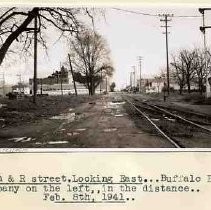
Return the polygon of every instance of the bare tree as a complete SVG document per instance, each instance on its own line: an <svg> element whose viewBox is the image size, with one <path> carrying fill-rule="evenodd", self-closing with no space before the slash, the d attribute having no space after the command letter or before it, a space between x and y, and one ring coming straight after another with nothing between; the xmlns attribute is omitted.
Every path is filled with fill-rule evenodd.
<svg viewBox="0 0 211 210"><path fill-rule="evenodd" d="M171 65L172 75L175 80L179 86L180 88L179 92L180 92L181 95L186 84L186 79L185 74L184 63L183 58L182 60L180 56L178 59L175 55L172 55L172 60Z"/></svg>
<svg viewBox="0 0 211 210"><path fill-rule="evenodd" d="M205 50L195 49L196 54L195 52L194 67L195 73L198 86L199 91L202 95L204 88L204 86L206 82L206 78L211 71L211 56L209 51L205 52L203 51Z"/></svg>
<svg viewBox="0 0 211 210"><path fill-rule="evenodd" d="M36 17L38 20L38 40L46 49L46 41L43 37L43 33L48 30L49 26L52 26L60 32L60 36L67 35L74 33L77 33L81 22L79 17L82 15L87 15L87 8L65 8L57 7L53 8L49 7L20 8L13 7L11 8L1 8L0 11L0 65L1 65L8 51L11 47L11 45L17 44L22 46L22 51L28 51L34 37L33 31L34 31L33 25L33 21Z"/></svg>
<svg viewBox="0 0 211 210"><path fill-rule="evenodd" d="M194 77L195 72L194 65L194 61L195 63L194 59L196 54L196 51L194 50L182 50L179 55L180 58L183 65L183 69L185 74L186 82L188 90L188 93L190 93L191 89L191 83Z"/></svg>
<svg viewBox="0 0 211 210"><path fill-rule="evenodd" d="M94 95L97 87L103 79L107 76L111 76L114 70L109 56L110 52L107 44L104 38L100 35L94 31L86 29L84 31L76 36L75 39L70 41L70 49L72 58L74 69L75 75L74 77L76 81L84 84L87 88L89 92L89 95Z"/></svg>
<svg viewBox="0 0 211 210"><path fill-rule="evenodd" d="M193 82L195 75L195 60L196 54L197 54L195 49L191 50L184 49L179 52L177 56L176 55L172 55L172 60L171 65L173 69L173 73L176 80L180 87L180 92L181 94L183 89L187 84L188 92L189 94L191 90L191 83Z"/></svg>

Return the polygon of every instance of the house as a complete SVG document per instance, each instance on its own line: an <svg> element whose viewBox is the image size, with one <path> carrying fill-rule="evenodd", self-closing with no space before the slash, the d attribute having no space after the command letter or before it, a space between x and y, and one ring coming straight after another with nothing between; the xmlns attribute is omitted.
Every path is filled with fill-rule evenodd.
<svg viewBox="0 0 211 210"><path fill-rule="evenodd" d="M158 93L162 92L162 90L164 87L164 83L166 83L166 82L165 78L157 77L153 78L143 78L141 81L141 86L142 92L151 93ZM170 84L170 88L174 89L175 90L179 90L179 86L175 81L171 80ZM139 80L137 83L139 84Z"/></svg>

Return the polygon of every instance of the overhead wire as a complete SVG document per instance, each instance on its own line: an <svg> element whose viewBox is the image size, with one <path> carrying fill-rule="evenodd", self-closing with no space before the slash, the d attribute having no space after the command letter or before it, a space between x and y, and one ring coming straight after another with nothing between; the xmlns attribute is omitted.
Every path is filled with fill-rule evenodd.
<svg viewBox="0 0 211 210"><path fill-rule="evenodd" d="M111 9L120 11L124 12L131 13L139 15L148 16L156 17L160 17L160 15L158 14L146 13L138 11L128 10L129 9L124 9L113 7ZM201 16L197 15L173 15L173 17L180 18L201 18Z"/></svg>

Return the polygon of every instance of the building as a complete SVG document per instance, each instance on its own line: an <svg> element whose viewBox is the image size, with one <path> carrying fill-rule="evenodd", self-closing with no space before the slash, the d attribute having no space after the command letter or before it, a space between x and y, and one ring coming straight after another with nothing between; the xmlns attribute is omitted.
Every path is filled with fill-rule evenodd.
<svg viewBox="0 0 211 210"><path fill-rule="evenodd" d="M10 85L0 84L0 97L5 97L6 95L7 94L12 91L12 86Z"/></svg>
<svg viewBox="0 0 211 210"><path fill-rule="evenodd" d="M153 78L145 78L141 80L141 88L143 92L150 93L158 93L162 92L162 91L164 87L164 83L166 83L166 82L165 78L157 77ZM179 90L179 86L175 81L171 81L170 86L171 89L175 90ZM138 79L138 83L139 85L139 81Z"/></svg>
<svg viewBox="0 0 211 210"><path fill-rule="evenodd" d="M71 73L63 67L62 66L61 71L57 71L55 72L51 75L45 78L37 78L37 93L40 94L56 95L60 95L62 94L64 95L75 94L74 84L73 81ZM88 94L88 89L84 86L86 85L76 82L77 93L80 94ZM103 81L96 89L96 93L100 93L105 91L106 89L105 81ZM29 79L29 81L30 93L33 94L33 79Z"/></svg>
<svg viewBox="0 0 211 210"><path fill-rule="evenodd" d="M164 83L166 83L166 79L161 77L156 77L154 78L142 79L141 83L142 91L148 93L160 93L164 87ZM170 90L174 90L179 91L180 89L180 88L177 82L172 78L170 80ZM198 87L197 87L196 83L192 82L191 85L191 90L197 90ZM185 85L184 90L187 90L187 86L186 87ZM139 83L139 80L138 81Z"/></svg>

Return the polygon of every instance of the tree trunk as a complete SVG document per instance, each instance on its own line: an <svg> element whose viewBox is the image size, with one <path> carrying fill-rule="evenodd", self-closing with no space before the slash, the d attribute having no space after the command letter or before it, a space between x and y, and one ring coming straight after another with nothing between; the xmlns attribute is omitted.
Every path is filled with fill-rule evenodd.
<svg viewBox="0 0 211 210"><path fill-rule="evenodd" d="M190 80L188 76L187 81L188 93L192 92L189 90L191 90L190 85Z"/></svg>
<svg viewBox="0 0 211 210"><path fill-rule="evenodd" d="M180 95L182 95L183 88L184 87L180 86L180 90L179 91Z"/></svg>
<svg viewBox="0 0 211 210"><path fill-rule="evenodd" d="M203 82L204 81L200 80L200 93L202 96L203 92Z"/></svg>
<svg viewBox="0 0 211 210"><path fill-rule="evenodd" d="M17 39L18 36L23 32L24 32L27 27L31 22L34 18L34 17L38 15L39 8L33 8L32 11L29 12L27 17L24 21L15 31L10 34L0 49L0 65L1 65L9 48L15 39Z"/></svg>
<svg viewBox="0 0 211 210"><path fill-rule="evenodd" d="M91 86L90 84L91 88L90 86L91 90L91 95L93 96L95 93L94 82L92 77L91 80Z"/></svg>

